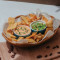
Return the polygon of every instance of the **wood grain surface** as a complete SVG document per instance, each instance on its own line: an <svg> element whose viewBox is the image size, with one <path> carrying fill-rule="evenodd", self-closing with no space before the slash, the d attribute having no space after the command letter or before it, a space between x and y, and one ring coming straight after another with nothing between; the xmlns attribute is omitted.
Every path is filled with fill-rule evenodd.
<svg viewBox="0 0 60 60"><path fill-rule="evenodd" d="M7 42L0 42L0 54L1 60L53 60L51 59L56 60L60 60L60 27L59 29L55 36L48 41L43 44L39 46L31 47L25 48L15 47L14 45L14 50L12 52L8 52L11 48L11 44L10 44ZM13 57L10 57L15 53L17 54Z"/></svg>

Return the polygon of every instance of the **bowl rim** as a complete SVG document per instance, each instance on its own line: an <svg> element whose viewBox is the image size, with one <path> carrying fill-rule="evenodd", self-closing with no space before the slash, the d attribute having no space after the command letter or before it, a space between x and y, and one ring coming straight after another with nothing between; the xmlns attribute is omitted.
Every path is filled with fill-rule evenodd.
<svg viewBox="0 0 60 60"><path fill-rule="evenodd" d="M19 35L14 32L14 29L13 32L14 34L20 37L25 37L29 35L30 35L31 31L30 27L29 27L25 25L17 25L20 26L25 26L29 28L30 30L29 34L25 35Z"/></svg>

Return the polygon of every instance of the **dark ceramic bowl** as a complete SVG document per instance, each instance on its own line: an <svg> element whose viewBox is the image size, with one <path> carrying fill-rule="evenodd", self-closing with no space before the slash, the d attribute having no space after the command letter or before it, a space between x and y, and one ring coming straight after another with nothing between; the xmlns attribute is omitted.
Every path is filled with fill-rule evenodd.
<svg viewBox="0 0 60 60"><path fill-rule="evenodd" d="M32 29L31 25L36 22L41 22L45 24L46 24L44 21L40 20L36 21L35 21L30 24L30 29L31 27L32 32L42 33L42 35L45 31L47 26L43 29L38 31L33 29Z"/></svg>
<svg viewBox="0 0 60 60"><path fill-rule="evenodd" d="M20 37L26 37L30 35L31 34L31 30L27 25L26 28L27 26L30 30L30 33L26 35L19 35L14 32L14 31L13 29L14 34L17 38ZM20 24L19 26L21 26ZM24 26L25 26L25 25L24 24Z"/></svg>

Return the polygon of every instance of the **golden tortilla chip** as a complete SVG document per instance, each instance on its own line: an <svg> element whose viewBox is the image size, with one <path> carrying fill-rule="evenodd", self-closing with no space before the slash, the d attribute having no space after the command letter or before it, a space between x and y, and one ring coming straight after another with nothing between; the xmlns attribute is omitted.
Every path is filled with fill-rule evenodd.
<svg viewBox="0 0 60 60"><path fill-rule="evenodd" d="M52 28L53 26L53 20L49 20L46 24L49 29L49 27Z"/></svg>
<svg viewBox="0 0 60 60"><path fill-rule="evenodd" d="M29 22L30 20L30 19L27 15L26 18Z"/></svg>
<svg viewBox="0 0 60 60"><path fill-rule="evenodd" d="M21 25L22 22L20 21L21 22L17 22L17 25Z"/></svg>
<svg viewBox="0 0 60 60"><path fill-rule="evenodd" d="M36 39L36 42L39 42L40 40L41 39Z"/></svg>
<svg viewBox="0 0 60 60"><path fill-rule="evenodd" d="M32 39L25 39L28 40L28 43L35 43L36 41Z"/></svg>
<svg viewBox="0 0 60 60"><path fill-rule="evenodd" d="M8 30L7 32L12 34L13 36L13 31L12 30Z"/></svg>
<svg viewBox="0 0 60 60"><path fill-rule="evenodd" d="M17 39L13 38L10 37L9 39L8 37L9 41L16 41L17 43Z"/></svg>
<svg viewBox="0 0 60 60"><path fill-rule="evenodd" d="M31 35L25 38L28 39L35 36L37 33L38 32L33 32L32 35Z"/></svg>
<svg viewBox="0 0 60 60"><path fill-rule="evenodd" d="M17 27L17 23L16 23L9 25L7 29L7 31L10 30L15 29Z"/></svg>
<svg viewBox="0 0 60 60"><path fill-rule="evenodd" d="M16 41L17 43L17 39L13 38L12 39L11 37L12 41Z"/></svg>
<svg viewBox="0 0 60 60"><path fill-rule="evenodd" d="M15 18L11 17L9 17L8 20L9 25L12 24L16 23L15 22Z"/></svg>
<svg viewBox="0 0 60 60"><path fill-rule="evenodd" d="M53 30L53 28L46 28L46 30L44 34L45 35L49 30Z"/></svg>
<svg viewBox="0 0 60 60"><path fill-rule="evenodd" d="M38 19L36 18L38 17L34 14L29 14L29 15L31 19L32 20Z"/></svg>
<svg viewBox="0 0 60 60"><path fill-rule="evenodd" d="M23 21L27 24L29 24L29 23L26 17L25 16L21 16L22 20L25 20Z"/></svg>
<svg viewBox="0 0 60 60"><path fill-rule="evenodd" d="M17 37L8 32L6 32L6 36L7 35L12 38L16 38Z"/></svg>
<svg viewBox="0 0 60 60"><path fill-rule="evenodd" d="M48 22L48 19L43 16L42 15L42 20L46 22Z"/></svg>
<svg viewBox="0 0 60 60"><path fill-rule="evenodd" d="M16 40L18 41L22 39L24 39L24 37L20 37Z"/></svg>
<svg viewBox="0 0 60 60"><path fill-rule="evenodd" d="M49 16L53 19L55 18L53 16Z"/></svg>

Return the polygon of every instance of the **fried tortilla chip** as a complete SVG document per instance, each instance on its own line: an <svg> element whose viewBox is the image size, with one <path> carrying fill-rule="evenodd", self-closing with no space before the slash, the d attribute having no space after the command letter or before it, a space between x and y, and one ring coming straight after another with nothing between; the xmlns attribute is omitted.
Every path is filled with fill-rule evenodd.
<svg viewBox="0 0 60 60"><path fill-rule="evenodd" d="M16 23L15 22L15 18L11 17L9 17L8 20L9 25L12 24Z"/></svg>
<svg viewBox="0 0 60 60"><path fill-rule="evenodd" d="M55 18L53 16L49 16L53 19Z"/></svg>
<svg viewBox="0 0 60 60"><path fill-rule="evenodd" d="M29 14L29 15L31 19L32 20L38 19L36 18L38 17L34 14Z"/></svg>
<svg viewBox="0 0 60 60"><path fill-rule="evenodd" d="M12 30L8 30L7 32L13 35L13 31Z"/></svg>
<svg viewBox="0 0 60 60"><path fill-rule="evenodd" d="M52 28L53 26L53 20L49 20L46 24L49 29L49 27Z"/></svg>
<svg viewBox="0 0 60 60"><path fill-rule="evenodd" d="M30 20L30 19L27 15L26 18L29 22Z"/></svg>
<svg viewBox="0 0 60 60"><path fill-rule="evenodd" d="M17 27L17 23L16 23L9 25L7 29L7 31L10 30L15 29Z"/></svg>
<svg viewBox="0 0 60 60"><path fill-rule="evenodd" d="M32 35L31 35L25 38L28 39L35 36L37 33L38 32L33 32Z"/></svg>
<svg viewBox="0 0 60 60"><path fill-rule="evenodd" d="M13 38L12 39L11 37L12 41L16 41L17 43L17 39Z"/></svg>
<svg viewBox="0 0 60 60"><path fill-rule="evenodd" d="M26 17L25 16L21 16L22 20L25 20L23 21L27 24L29 24L29 23Z"/></svg>
<svg viewBox="0 0 60 60"><path fill-rule="evenodd" d="M46 22L48 22L48 19L43 16L42 15L42 20Z"/></svg>
<svg viewBox="0 0 60 60"><path fill-rule="evenodd" d="M6 36L7 35L12 38L16 38L17 37L8 32L6 32Z"/></svg>
<svg viewBox="0 0 60 60"><path fill-rule="evenodd" d="M41 36L37 35L34 36L34 40L38 41L36 40L41 40L42 38L42 34Z"/></svg>
<svg viewBox="0 0 60 60"><path fill-rule="evenodd" d="M53 28L46 28L46 30L44 34L44 35L50 30L54 31L53 30Z"/></svg>
<svg viewBox="0 0 60 60"><path fill-rule="evenodd" d="M20 37L16 40L18 41L22 39L24 39L24 37Z"/></svg>
<svg viewBox="0 0 60 60"><path fill-rule="evenodd" d="M22 24L21 20L20 22L17 22L17 25L21 25Z"/></svg>
<svg viewBox="0 0 60 60"><path fill-rule="evenodd" d="M36 42L39 42L40 40L41 39L36 39Z"/></svg>
<svg viewBox="0 0 60 60"><path fill-rule="evenodd" d="M35 43L36 41L32 39L25 39L28 40L28 43Z"/></svg>

